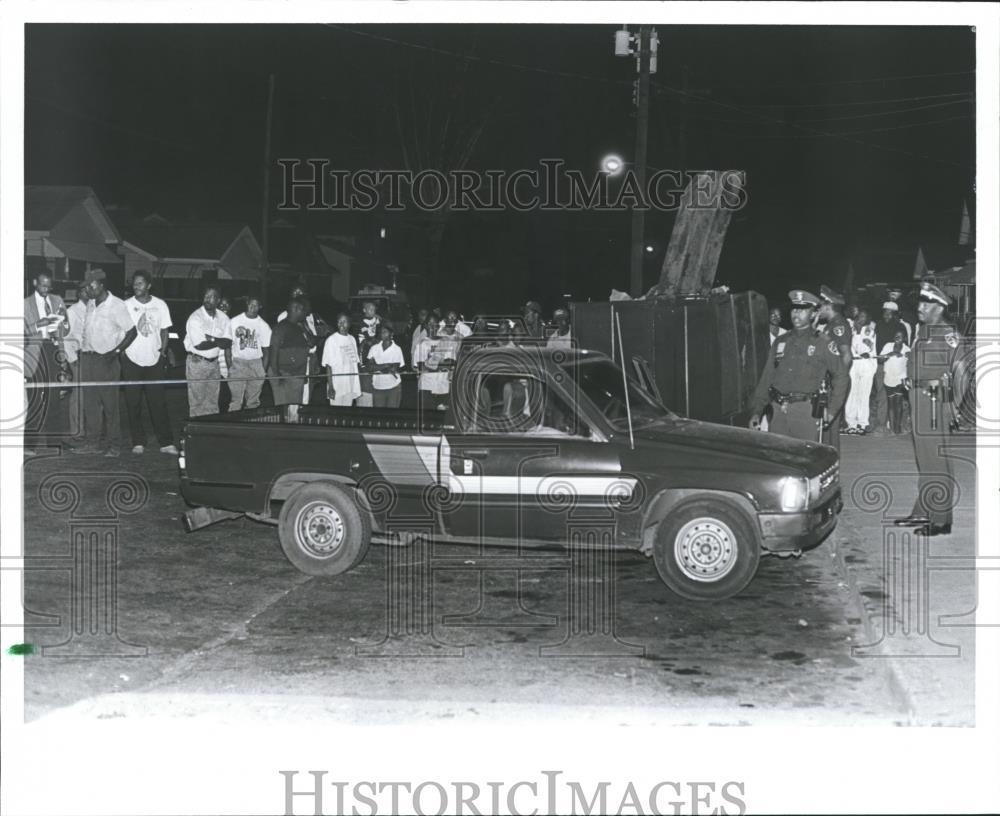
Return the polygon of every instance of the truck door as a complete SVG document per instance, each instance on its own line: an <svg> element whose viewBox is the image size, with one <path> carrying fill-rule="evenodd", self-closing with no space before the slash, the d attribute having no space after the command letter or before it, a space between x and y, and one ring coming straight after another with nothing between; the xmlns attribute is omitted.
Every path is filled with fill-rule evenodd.
<svg viewBox="0 0 1000 816"><path fill-rule="evenodd" d="M564 541L571 512L607 509L620 492L630 490L635 481L622 476L618 443L606 441L576 410L568 395L534 375L506 372L476 374L474 421L465 423L466 431L460 434L446 434L441 453L442 477L449 487L449 508L443 515L445 530L453 535L489 543L490 539Z"/></svg>

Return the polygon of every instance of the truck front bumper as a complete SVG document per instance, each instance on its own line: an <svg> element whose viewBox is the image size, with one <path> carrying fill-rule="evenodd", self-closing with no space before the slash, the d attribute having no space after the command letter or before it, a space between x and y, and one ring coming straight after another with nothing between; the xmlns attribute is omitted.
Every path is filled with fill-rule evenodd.
<svg viewBox="0 0 1000 816"><path fill-rule="evenodd" d="M818 545L836 526L837 518L843 506L839 489L814 508L798 513L758 514L763 550L770 552L785 552L810 549Z"/></svg>

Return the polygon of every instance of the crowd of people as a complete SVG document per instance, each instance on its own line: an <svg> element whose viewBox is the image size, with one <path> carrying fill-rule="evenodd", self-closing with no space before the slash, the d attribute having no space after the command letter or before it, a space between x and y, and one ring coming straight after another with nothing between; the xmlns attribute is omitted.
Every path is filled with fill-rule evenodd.
<svg viewBox="0 0 1000 816"><path fill-rule="evenodd" d="M190 417L259 407L266 398L274 405L324 404L343 407L395 408L401 406L403 373L415 375L418 400L425 409L447 408L453 368L466 339L498 345L532 343L567 348L573 343L568 310L556 309L548 326L537 301L526 302L521 319L488 320L482 315L467 323L455 310L420 309L407 333L406 354L398 343L392 323L377 313L375 301L366 302L356 325L347 313L338 314L332 327L313 311L303 287L292 288L286 307L271 326L261 315L262 300L252 295L244 299L237 315L217 284L204 288L202 304L187 317L183 343L185 351L184 376ZM26 436L27 453L54 443L79 454L121 455L121 437L130 438L132 454L144 454L148 443L142 408L146 407L160 453L177 455L164 387L171 377L168 362L168 336L174 320L167 303L152 293L153 279L147 271L135 271L131 280L132 296L124 300L108 290L105 271L93 268L79 287L77 301L68 307L52 290L52 276L42 272L33 279L33 292L25 301L26 379L37 384L29 395L29 412L39 420ZM125 382L126 423L119 414L119 387Z"/></svg>
<svg viewBox="0 0 1000 816"><path fill-rule="evenodd" d="M824 285L811 313L810 325L813 332L821 334L834 344L838 355L848 362L849 381L842 413L836 419L840 430L851 435L871 435L882 436L910 433L909 402L904 384L916 326L916 319L902 308L902 289L888 288L887 299L881 305L881 317L876 320L862 304L845 305L843 297ZM788 331L782 326L782 310L775 306L768 314L771 346ZM764 414L761 418L765 430L769 417Z"/></svg>

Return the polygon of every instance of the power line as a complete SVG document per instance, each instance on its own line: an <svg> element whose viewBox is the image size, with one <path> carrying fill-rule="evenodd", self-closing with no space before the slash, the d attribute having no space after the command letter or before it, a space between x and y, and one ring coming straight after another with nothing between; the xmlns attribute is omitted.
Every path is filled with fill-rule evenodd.
<svg viewBox="0 0 1000 816"><path fill-rule="evenodd" d="M746 138L758 138L803 139L831 135L842 136L860 134L886 132L919 127L936 125L954 121L975 119L973 115L962 115L949 117L882 128L875 128L852 131L839 132L835 134L813 134L774 136L763 134L748 134ZM714 121L736 123L735 120L705 120Z"/></svg>
<svg viewBox="0 0 1000 816"><path fill-rule="evenodd" d="M796 120L800 122L814 122L843 121L910 113L916 111L970 103L974 100L970 98L937 103L888 111L884 111L847 116L804 119Z"/></svg>
<svg viewBox="0 0 1000 816"><path fill-rule="evenodd" d="M897 153L923 159L937 163L960 167L967 170L972 168L965 164L944 159L899 148L894 148L883 145L854 138L848 135L828 132L785 121L734 105L709 98L693 92L685 91L658 83L655 83L661 88L690 97L707 101L724 108L755 117L764 121L796 129L815 136L827 137L889 152Z"/></svg>
<svg viewBox="0 0 1000 816"><path fill-rule="evenodd" d="M325 27L344 31L356 35L392 44L429 52L465 61L471 61L524 71L616 85L630 85L632 80L620 80L604 77L554 69L549 69L485 57L469 53L460 53L440 48L397 39L331 23L324 23Z"/></svg>
<svg viewBox="0 0 1000 816"><path fill-rule="evenodd" d="M846 84L860 84L881 82L904 81L915 79L922 79L955 76L964 76L976 74L974 70L957 71L893 76L885 77L873 77L845 80L838 80L820 81L808 83L767 83L772 88L794 88L821 87ZM721 89L738 89L752 87L747 85L730 85L726 86L717 86Z"/></svg>
<svg viewBox="0 0 1000 816"><path fill-rule="evenodd" d="M771 102L767 103L741 103L743 107L752 108L772 108L776 107L789 109L806 108L822 108L849 107L925 100L961 97L970 97L974 94L971 90L940 94L866 100L830 102L796 103ZM697 101L692 104L705 104Z"/></svg>

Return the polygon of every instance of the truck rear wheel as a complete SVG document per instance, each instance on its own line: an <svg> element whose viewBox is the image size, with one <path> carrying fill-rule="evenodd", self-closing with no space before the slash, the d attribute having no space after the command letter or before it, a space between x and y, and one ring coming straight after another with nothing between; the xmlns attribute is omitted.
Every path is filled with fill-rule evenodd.
<svg viewBox="0 0 1000 816"><path fill-rule="evenodd" d="M371 536L371 524L367 515L348 492L338 484L323 481L308 483L294 491L284 503L279 516L278 534L283 551L291 563L303 573L318 576L338 575L351 569L363 560L367 552Z"/></svg>
<svg viewBox="0 0 1000 816"><path fill-rule="evenodd" d="M697 601L722 600L736 595L750 583L758 568L760 557L760 543L752 523L742 511L721 499L696 499L683 504L670 513L659 526L653 548L654 563L661 578L670 590L684 598Z"/></svg>

